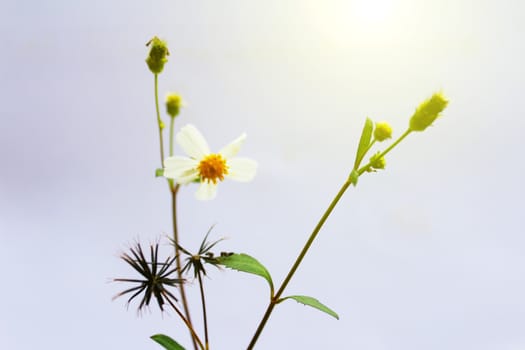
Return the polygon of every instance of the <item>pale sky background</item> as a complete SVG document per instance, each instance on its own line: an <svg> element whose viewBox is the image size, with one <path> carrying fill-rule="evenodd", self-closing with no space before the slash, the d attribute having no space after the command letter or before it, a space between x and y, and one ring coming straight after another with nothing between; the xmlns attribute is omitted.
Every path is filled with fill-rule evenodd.
<svg viewBox="0 0 525 350"><path fill-rule="evenodd" d="M187 332L174 314L160 315L156 308L137 318L134 303L127 312L124 299L111 302L111 297L127 286L107 282L112 278L136 276L117 256L136 238L147 244L170 232L170 200L164 181L152 177L159 162L153 95L153 78L144 61L148 49L143 45L155 34L167 40L172 55L160 79L161 97L168 91L179 91L188 103L177 122L177 129L188 122L198 126L216 151L244 131L249 135L241 154L259 161L259 174L251 184L223 183L214 202L198 202L194 198L195 185L182 189L180 199L180 226L183 243L194 250L209 227L216 224L212 238L229 237L218 249L247 253L260 259L279 285L315 224L350 171L364 118L389 121L399 136L418 103L440 89L450 98L449 108L429 131L409 136L387 159L387 171L367 175L342 198L286 292L314 296L339 312L340 321L291 301L276 307L256 349L463 350L525 350L525 260L523 159L525 58L525 3L517 0L473 1L358 0L354 1L228 0L198 1L45 1L1 0L0 5L1 54L0 59L0 280L0 350L42 349L161 349L148 336L166 332L191 349ZM266 307L268 290L263 279L237 272L212 270L206 282L212 349L244 349ZM189 289L194 319L199 319L198 289L195 283Z"/></svg>

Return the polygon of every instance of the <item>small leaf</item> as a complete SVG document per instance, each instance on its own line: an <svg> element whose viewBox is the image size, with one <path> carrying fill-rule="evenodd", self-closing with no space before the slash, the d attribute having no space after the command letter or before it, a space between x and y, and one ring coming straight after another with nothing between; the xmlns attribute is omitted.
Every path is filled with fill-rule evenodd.
<svg viewBox="0 0 525 350"><path fill-rule="evenodd" d="M226 256L222 256L218 258L219 264L223 265L228 268L229 268L243 272L254 274L262 277L266 279L269 283L272 294L274 289L272 279L270 274L266 268L258 261L254 258L248 255L244 254L233 254Z"/></svg>
<svg viewBox="0 0 525 350"><path fill-rule="evenodd" d="M185 350L185 348L183 347L170 337L163 334L157 334L150 337L150 338L168 350Z"/></svg>
<svg viewBox="0 0 525 350"><path fill-rule="evenodd" d="M370 118L366 118L365 125L364 125L360 140L354 166L354 169L357 169L369 148L373 131L373 123Z"/></svg>
<svg viewBox="0 0 525 350"><path fill-rule="evenodd" d="M316 299L312 297L306 296L294 295L296 296L290 296L280 299L279 302L281 302L287 299L292 299L298 302L311 307L315 308L328 314L332 316L337 319L339 319L339 318L338 314L320 302Z"/></svg>
<svg viewBox="0 0 525 350"><path fill-rule="evenodd" d="M163 176L164 173L164 169L162 168L157 168L155 171L155 177L159 177Z"/></svg>

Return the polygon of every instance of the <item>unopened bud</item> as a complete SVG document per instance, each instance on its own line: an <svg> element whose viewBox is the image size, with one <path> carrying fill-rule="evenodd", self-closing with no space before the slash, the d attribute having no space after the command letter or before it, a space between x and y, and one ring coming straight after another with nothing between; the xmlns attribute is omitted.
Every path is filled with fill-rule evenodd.
<svg viewBox="0 0 525 350"><path fill-rule="evenodd" d="M180 112L180 108L183 106L183 102L181 96L175 93L169 93L166 97L166 110L168 114L169 115L173 118L177 116Z"/></svg>
<svg viewBox="0 0 525 350"><path fill-rule="evenodd" d="M448 105L448 101L442 93L435 93L434 95L420 104L411 118L409 126L411 131L423 131L429 126L438 118L440 114Z"/></svg>
<svg viewBox="0 0 525 350"><path fill-rule="evenodd" d="M378 151L378 152L373 155L370 159L370 163L371 169L370 167L369 171L373 171L377 169L384 169L386 165L386 161L384 157L382 156L380 157L381 152Z"/></svg>
<svg viewBox="0 0 525 350"><path fill-rule="evenodd" d="M150 47L150 51L146 60L146 62L151 72L155 74L160 74L163 70L164 66L167 61L167 56L170 55L165 41L162 40L155 36L145 45Z"/></svg>
<svg viewBox="0 0 525 350"><path fill-rule="evenodd" d="M375 126L374 135L375 140L379 141L380 142L385 140L391 138L392 134L392 129L390 125L386 122L377 122Z"/></svg>

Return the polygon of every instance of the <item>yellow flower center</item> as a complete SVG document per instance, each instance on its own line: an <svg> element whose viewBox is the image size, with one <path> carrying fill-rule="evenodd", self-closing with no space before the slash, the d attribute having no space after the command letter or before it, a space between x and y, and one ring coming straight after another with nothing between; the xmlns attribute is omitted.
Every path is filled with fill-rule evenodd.
<svg viewBox="0 0 525 350"><path fill-rule="evenodd" d="M226 160L219 154L210 154L203 158L198 165L198 169L201 181L205 181L212 182L216 184L217 180L224 181L224 176L228 174L228 168L226 164Z"/></svg>

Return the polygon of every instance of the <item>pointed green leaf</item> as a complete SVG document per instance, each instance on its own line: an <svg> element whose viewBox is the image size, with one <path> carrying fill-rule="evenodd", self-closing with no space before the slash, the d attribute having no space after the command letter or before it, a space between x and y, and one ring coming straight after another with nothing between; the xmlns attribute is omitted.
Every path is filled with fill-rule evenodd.
<svg viewBox="0 0 525 350"><path fill-rule="evenodd" d="M271 276L267 269L258 261L254 258L246 254L234 254L227 256L222 256L218 258L219 264L229 268L243 272L254 274L265 278L268 282L273 295L274 288Z"/></svg>
<svg viewBox="0 0 525 350"><path fill-rule="evenodd" d="M167 350L185 350L185 348L183 347L170 337L163 334L157 334L150 337L153 340L158 343L162 346Z"/></svg>
<svg viewBox="0 0 525 350"><path fill-rule="evenodd" d="M320 302L316 299L312 297L306 296L294 295L296 296L290 296L280 299L279 302L281 302L287 299L292 299L298 302L311 307L315 308L328 314L332 316L337 319L339 319L339 318L338 314Z"/></svg>
<svg viewBox="0 0 525 350"><path fill-rule="evenodd" d="M359 144L354 165L354 169L357 169L369 148L373 132L373 128L374 126L372 121L370 118L366 118L365 125L364 125Z"/></svg>
<svg viewBox="0 0 525 350"><path fill-rule="evenodd" d="M157 168L155 171L155 177L159 177L163 176L164 173L164 169L162 168Z"/></svg>

